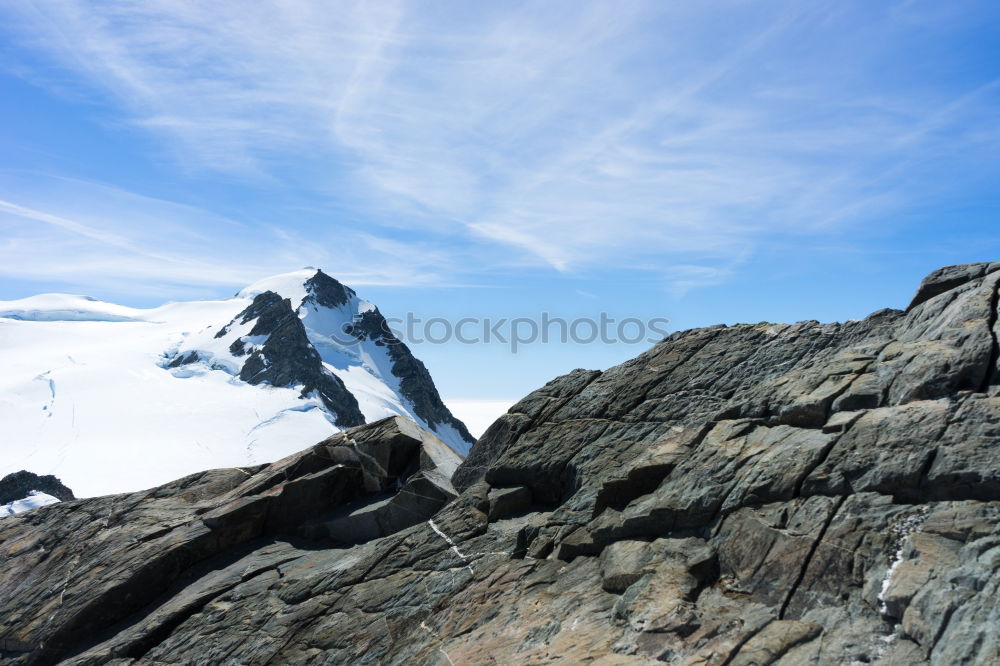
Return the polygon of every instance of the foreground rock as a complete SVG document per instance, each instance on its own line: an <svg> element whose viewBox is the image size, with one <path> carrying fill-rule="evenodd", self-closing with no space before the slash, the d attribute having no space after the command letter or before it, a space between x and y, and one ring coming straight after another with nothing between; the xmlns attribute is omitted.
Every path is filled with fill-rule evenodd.
<svg viewBox="0 0 1000 666"><path fill-rule="evenodd" d="M0 654L7 663L55 663L76 654L78 663L101 662L112 657L142 658L149 649L215 598L254 579L270 580L285 563L307 560L315 553L341 552L338 547L389 534L427 519L456 495L448 479L461 460L447 445L406 419L395 417L340 433L311 448L267 466L206 471L146 492L66 502L0 520ZM360 524L372 534L361 534L348 518L362 509L368 520ZM182 664L200 662L190 655L178 658Z"/></svg>
<svg viewBox="0 0 1000 666"><path fill-rule="evenodd" d="M402 423L368 425L262 470L214 470L147 493L59 504L0 521L0 637L9 663L70 663L633 664L987 664L1000 662L1000 406L997 306L1000 263L942 269L925 280L907 311L883 310L857 323L723 326L677 333L637 358L604 373L576 371L527 396L488 430L452 479L462 493L444 506L449 488L432 467L415 469Z"/></svg>

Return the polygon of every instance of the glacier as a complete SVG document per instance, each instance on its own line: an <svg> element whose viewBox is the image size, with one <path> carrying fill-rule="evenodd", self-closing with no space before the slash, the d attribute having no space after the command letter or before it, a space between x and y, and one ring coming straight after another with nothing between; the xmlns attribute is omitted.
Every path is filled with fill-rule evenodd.
<svg viewBox="0 0 1000 666"><path fill-rule="evenodd" d="M298 317L329 381L342 383L355 400L366 423L397 414L412 419L464 457L473 441L464 425L450 414L431 384L421 383L421 394L408 393L398 356L410 354L405 345L392 351L384 336L343 333L362 319L381 316L375 306L314 268L261 279L228 299L169 303L152 309L132 308L77 295L46 294L0 303L0 407L5 433L0 449L0 476L22 469L58 476L80 497L141 490L208 468L252 466L272 462L343 429L335 412L317 391L303 394L302 385L251 384L239 376L249 357L263 348L269 336L248 335L254 324L237 319L262 294L271 292L286 300ZM335 305L316 288L320 277L328 289L343 289ZM422 364L409 355L406 367L416 367L430 380Z"/></svg>

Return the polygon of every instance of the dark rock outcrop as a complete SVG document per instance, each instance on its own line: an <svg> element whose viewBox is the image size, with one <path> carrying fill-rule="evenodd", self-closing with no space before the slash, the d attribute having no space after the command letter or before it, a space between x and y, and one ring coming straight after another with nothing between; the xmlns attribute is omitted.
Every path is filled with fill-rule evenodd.
<svg viewBox="0 0 1000 666"><path fill-rule="evenodd" d="M342 432L300 453L267 466L206 471L145 492L59 503L53 512L36 510L0 521L0 655L5 663L56 663L76 655L75 663L101 662L110 657L139 658L218 595L283 575L282 567L293 562L303 566L318 553L346 552L337 548L358 541L357 535L336 522L339 516L357 502L392 493L396 507L382 536L426 520L456 495L447 479L460 459L442 441L399 416ZM202 663L198 657L178 655L180 663ZM58 569L64 576L58 581L48 576Z"/></svg>
<svg viewBox="0 0 1000 666"><path fill-rule="evenodd" d="M315 274L304 283L307 293L304 302L313 303L320 307L335 308L347 304L357 293L328 275L321 270L317 270Z"/></svg>
<svg viewBox="0 0 1000 666"><path fill-rule="evenodd" d="M454 428L465 441L471 442L475 441L463 422L456 418L444 404L424 363L415 357L405 343L397 338L379 310L375 308L361 314L349 332L360 340L369 340L380 346L385 346L392 362L392 374L400 380L400 392L413 406L414 413L430 427L435 428L441 425L448 425Z"/></svg>
<svg viewBox="0 0 1000 666"><path fill-rule="evenodd" d="M74 500L74 493L56 477L52 475L46 475L40 476L31 472L22 470L7 475L0 480L0 504L4 504L24 498L32 491L36 491L48 494L62 501Z"/></svg>
<svg viewBox="0 0 1000 666"><path fill-rule="evenodd" d="M443 501L419 484L439 478L433 469L411 474L413 445L388 445L398 435L359 428L276 465L254 470L216 470L141 494L63 503L0 520L0 648L9 663L131 664L312 663L391 664L553 663L634 664L1000 664L1000 406L997 305L1000 263L946 268L927 279L908 311L885 310L845 324L743 325L678 332L637 358L603 373L579 371L555 380L518 403L487 432L454 477L462 493L430 515ZM402 500L414 493L412 524L401 529Z"/></svg>
<svg viewBox="0 0 1000 666"><path fill-rule="evenodd" d="M452 480L457 489L465 490L484 474L511 442L516 440L524 433L553 414L569 400L577 395L591 382L599 376L600 372L579 369L552 380L511 407L508 413L492 424L480 438L456 473Z"/></svg>
<svg viewBox="0 0 1000 666"><path fill-rule="evenodd" d="M427 368L393 332L385 318L374 305L357 299L355 291L318 269L314 274L302 283L306 293L300 303L295 303L270 290L257 294L251 304L215 333L215 339L223 339L230 353L240 359L237 372L240 379L252 384L268 384L281 387L302 386L302 397L315 391L340 427L349 427L365 423L356 398L338 376L324 367L321 350L331 351L343 361L343 349L361 343L383 349L388 357L388 367L378 368L398 380L398 388L387 375L388 387L413 409L409 412L463 453L475 441L463 422L454 416L442 400ZM161 365L170 370L194 363L203 363L212 368L234 372L232 368L216 363L211 352L202 355L198 350L174 349L164 355ZM251 330L237 337L234 332L251 323ZM336 316L327 318L336 310Z"/></svg>
<svg viewBox="0 0 1000 666"><path fill-rule="evenodd" d="M305 329L290 301L270 291L257 295L250 306L236 316L235 320L243 324L255 322L248 335L266 337L264 344L250 352L239 374L240 379L254 385L265 383L280 387L302 385L301 395L305 396L315 391L327 407L336 417L336 424L343 427L357 426L365 422L356 398L348 390L342 380L324 367L320 355L309 340ZM244 336L235 340L229 349L237 356L246 354ZM229 328L223 327L215 337L223 337Z"/></svg>

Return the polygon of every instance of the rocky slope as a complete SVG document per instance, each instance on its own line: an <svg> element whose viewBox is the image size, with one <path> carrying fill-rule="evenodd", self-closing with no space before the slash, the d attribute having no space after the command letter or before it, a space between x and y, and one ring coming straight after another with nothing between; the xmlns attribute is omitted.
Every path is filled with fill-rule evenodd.
<svg viewBox="0 0 1000 666"><path fill-rule="evenodd" d="M397 421L360 426L271 467L209 471L145 493L66 502L0 520L0 648L7 664L132 664L535 664L972 664L1000 663L1000 402L997 303L1000 263L946 268L927 277L907 311L883 310L854 323L722 326L676 333L636 359L602 373L579 370L549 383L517 404L482 437L453 477L457 498L442 478L450 464L427 454L434 440Z"/></svg>

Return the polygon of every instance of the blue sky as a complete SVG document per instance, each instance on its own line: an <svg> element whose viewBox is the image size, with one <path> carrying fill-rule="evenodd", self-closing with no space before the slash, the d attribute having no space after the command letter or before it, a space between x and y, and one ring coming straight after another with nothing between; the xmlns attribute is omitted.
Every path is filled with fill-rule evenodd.
<svg viewBox="0 0 1000 666"><path fill-rule="evenodd" d="M668 317L676 328L749 321L859 318L882 306L904 307L921 276L943 264L1000 259L1000 5L994 2L444 2L241 2L23 0L0 7L0 299L62 290L133 305L229 294L264 275L320 265L391 315L533 317L544 311L563 316ZM512 400L572 367L605 367L640 353L644 345L534 345L512 356L504 345L416 345L446 398Z"/></svg>

